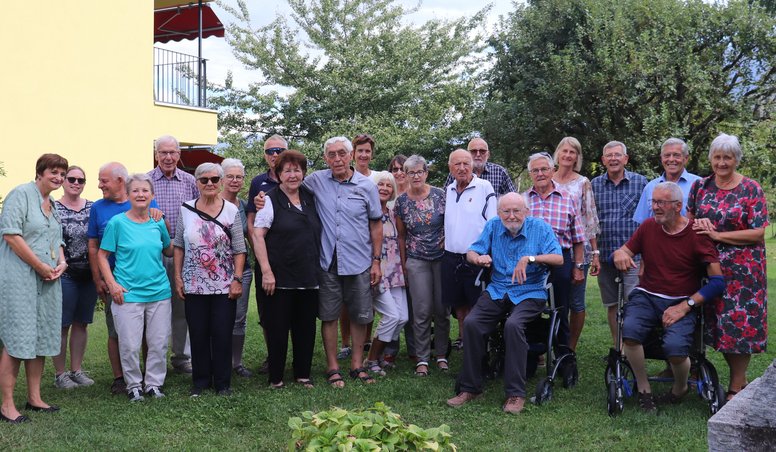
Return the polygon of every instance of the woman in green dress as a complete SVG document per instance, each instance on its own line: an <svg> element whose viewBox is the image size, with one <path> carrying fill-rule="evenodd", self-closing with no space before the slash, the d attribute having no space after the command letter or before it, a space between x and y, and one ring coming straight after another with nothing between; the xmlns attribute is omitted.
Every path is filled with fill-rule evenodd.
<svg viewBox="0 0 776 452"><path fill-rule="evenodd" d="M68 166L67 160L57 154L44 154L37 160L35 181L17 187L10 191L4 202L0 220L0 269L0 339L4 345L0 357L0 390L2 397L0 420L15 424L28 422L29 418L18 411L13 400L13 393L21 362L24 361L27 384L27 398L26 409L31 411L58 412L58 407L49 405L41 399L40 386L45 357L59 355L62 298L59 278L67 268L63 248L62 228L50 193L62 186Z"/></svg>

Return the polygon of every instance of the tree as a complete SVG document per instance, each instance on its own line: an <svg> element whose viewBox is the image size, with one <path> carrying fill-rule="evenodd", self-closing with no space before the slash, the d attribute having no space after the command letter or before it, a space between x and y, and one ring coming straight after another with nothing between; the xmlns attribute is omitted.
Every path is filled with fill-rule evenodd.
<svg viewBox="0 0 776 452"><path fill-rule="evenodd" d="M415 10L406 10L391 0L288 0L293 12L289 21L279 16L267 26L252 29L246 4L240 0L237 8L229 10L239 20L229 27L231 44L237 59L260 75L247 91L237 90L229 83L217 93L213 103L220 106L219 123L222 134L280 134L291 138L295 145L312 156L320 156L320 146L330 136L369 133L377 140L376 167L383 167L395 153L418 153L432 159L446 158L454 143L463 139L471 130L468 119L477 99L476 75L481 62L477 57L482 39L475 33L487 9L473 16L449 22L433 20L418 26L406 25L403 20Z"/></svg>
<svg viewBox="0 0 776 452"><path fill-rule="evenodd" d="M671 136L683 138L691 145L690 170L703 172L707 163L706 152L711 141L719 132L734 129L740 133L742 142L750 141L757 124L772 116L776 102L776 20L759 2L740 0L711 4L698 0L619 0L533 0L503 19L490 43L494 49L495 62L490 74L483 129L505 161L524 161L529 152L552 149L563 136L573 135L582 141L588 171L596 170L604 143L616 139L626 143L633 167L651 177L659 167L658 151L661 142Z"/></svg>

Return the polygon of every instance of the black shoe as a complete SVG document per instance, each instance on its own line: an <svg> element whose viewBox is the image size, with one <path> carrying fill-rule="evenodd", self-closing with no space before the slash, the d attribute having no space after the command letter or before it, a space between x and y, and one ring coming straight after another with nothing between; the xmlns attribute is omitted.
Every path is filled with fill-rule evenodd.
<svg viewBox="0 0 776 452"><path fill-rule="evenodd" d="M110 390L111 394L115 395L122 394L126 394L127 390L126 384L122 375L122 377L115 378L111 386Z"/></svg>
<svg viewBox="0 0 776 452"><path fill-rule="evenodd" d="M258 371L259 374L268 374L269 367L268 360L269 359L265 359L259 368Z"/></svg>
<svg viewBox="0 0 776 452"><path fill-rule="evenodd" d="M5 416L1 413L0 414L0 421L2 421L11 424L19 424L28 422L32 422L31 421L27 416L21 415L14 419L11 419Z"/></svg>
<svg viewBox="0 0 776 452"><path fill-rule="evenodd" d="M190 396L191 398L195 398L200 397L201 393L202 393L203 389L198 387L192 387L190 390Z"/></svg>
<svg viewBox="0 0 776 452"><path fill-rule="evenodd" d="M229 388L225 388L217 391L217 395L220 396L231 396L232 394L232 390Z"/></svg>
<svg viewBox="0 0 776 452"><path fill-rule="evenodd" d="M638 403L640 408L644 413L649 414L657 414L657 408L656 401L652 393L638 393Z"/></svg>
<svg viewBox="0 0 776 452"><path fill-rule="evenodd" d="M57 412L61 409L57 406L52 405L48 407L42 407L34 406L28 402L27 402L25 406L25 409L35 412L38 412L53 413Z"/></svg>

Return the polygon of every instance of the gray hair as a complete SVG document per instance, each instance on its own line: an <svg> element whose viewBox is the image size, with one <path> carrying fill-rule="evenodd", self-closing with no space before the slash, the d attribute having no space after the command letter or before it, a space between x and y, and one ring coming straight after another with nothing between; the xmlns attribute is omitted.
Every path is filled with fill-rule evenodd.
<svg viewBox="0 0 776 452"><path fill-rule="evenodd" d="M539 159L544 159L547 161L551 168L555 168L555 163L552 157L549 153L545 152L538 152L540 153L535 153L529 156L527 168L530 172L530 167L532 162Z"/></svg>
<svg viewBox="0 0 776 452"><path fill-rule="evenodd" d="M271 140L280 141L284 142L284 147L288 148L288 143L286 139L280 135L278 134L273 134L272 136L268 137L265 141L265 143Z"/></svg>
<svg viewBox="0 0 776 452"><path fill-rule="evenodd" d="M126 179L126 191L129 196L132 184L137 183L144 182L149 184L152 195L154 194L154 189L153 182L150 176L145 173L134 173Z"/></svg>
<svg viewBox="0 0 776 452"><path fill-rule="evenodd" d="M163 135L155 140L154 147L155 153L159 151L159 146L164 143L174 143L176 150L180 151L180 146L178 140L174 137L170 135Z"/></svg>
<svg viewBox="0 0 776 452"><path fill-rule="evenodd" d="M224 173L223 168L218 164L210 162L206 162L199 165L195 170L194 177L197 178L201 177L204 173L211 172L216 172L219 177L224 178Z"/></svg>
<svg viewBox="0 0 776 452"><path fill-rule="evenodd" d="M129 177L128 171L124 165L118 162L110 162L100 166L99 173L109 170L112 177L116 179L120 178L126 182Z"/></svg>
<svg viewBox="0 0 776 452"><path fill-rule="evenodd" d="M323 152L324 154L329 146L338 143L343 143L347 151L352 154L353 148L352 142L346 137L342 136L336 136L331 138L330 138L324 143L323 148Z"/></svg>
<svg viewBox="0 0 776 452"><path fill-rule="evenodd" d="M224 173L229 170L233 168L237 168L241 170L244 176L245 174L245 168L241 160L234 158L225 158L220 165Z"/></svg>
<svg viewBox="0 0 776 452"><path fill-rule="evenodd" d="M666 181L657 184L654 188L653 192L655 190L668 191L673 201L683 201L683 192L678 184L674 182Z"/></svg>
<svg viewBox="0 0 776 452"><path fill-rule="evenodd" d="M393 189L393 193L391 197L388 201L392 201L397 198L398 188L395 179L391 173L387 171L375 171L376 175L374 180L377 183L381 182L385 180L389 181Z"/></svg>
<svg viewBox="0 0 776 452"><path fill-rule="evenodd" d="M622 147L622 151L624 155L627 155L627 148L625 144L619 141L609 141L603 148L603 152L601 153L605 153L607 149L613 148L616 147Z"/></svg>
<svg viewBox="0 0 776 452"><path fill-rule="evenodd" d="M427 162L422 156L418 155L412 155L405 161L404 166L404 170L406 174L410 169L418 166L422 166L424 172L427 170Z"/></svg>
<svg viewBox="0 0 776 452"><path fill-rule="evenodd" d="M668 146L674 146L676 145L681 146L681 152L684 157L689 157L689 147L686 142L678 138L671 138L667 139L661 146L661 152Z"/></svg>
<svg viewBox="0 0 776 452"><path fill-rule="evenodd" d="M741 147L737 136L721 133L711 143L708 156L710 161L714 153L718 152L732 154L738 165L740 163L743 155Z"/></svg>

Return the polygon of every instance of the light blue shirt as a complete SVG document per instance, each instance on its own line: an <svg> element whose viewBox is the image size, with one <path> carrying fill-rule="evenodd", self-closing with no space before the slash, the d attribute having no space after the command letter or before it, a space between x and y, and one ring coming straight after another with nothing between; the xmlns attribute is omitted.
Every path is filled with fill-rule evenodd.
<svg viewBox="0 0 776 452"><path fill-rule="evenodd" d="M480 237L469 249L480 255L490 255L492 259L492 266L491 282L486 289L493 300L502 300L506 294L515 305L526 299L546 299L545 281L549 273L549 267L541 264L529 264L526 269L527 280L521 284L512 281L512 276L518 261L524 256L554 254L562 255L561 247L552 228L540 218L527 217L519 233L513 237L506 228L499 217L494 217L487 222Z"/></svg>
<svg viewBox="0 0 776 452"><path fill-rule="evenodd" d="M633 216L633 220L641 225L645 220L654 216L651 205L652 194L655 188L658 184L666 181L665 176L665 173L648 183L644 188ZM684 169L683 173L681 174L677 183L681 189L683 194L681 215L685 217L688 197L690 189L694 181L700 179L701 177L691 173Z"/></svg>
<svg viewBox="0 0 776 452"><path fill-rule="evenodd" d="M337 263L336 275L343 276L361 274L371 266L372 258L372 247L369 220L382 220L382 210L376 185L370 179L354 170L351 179L341 182L333 178L331 169L315 171L304 179L304 186L312 191L315 197L317 210L322 226L320 265L324 271L328 271L336 249Z"/></svg>

